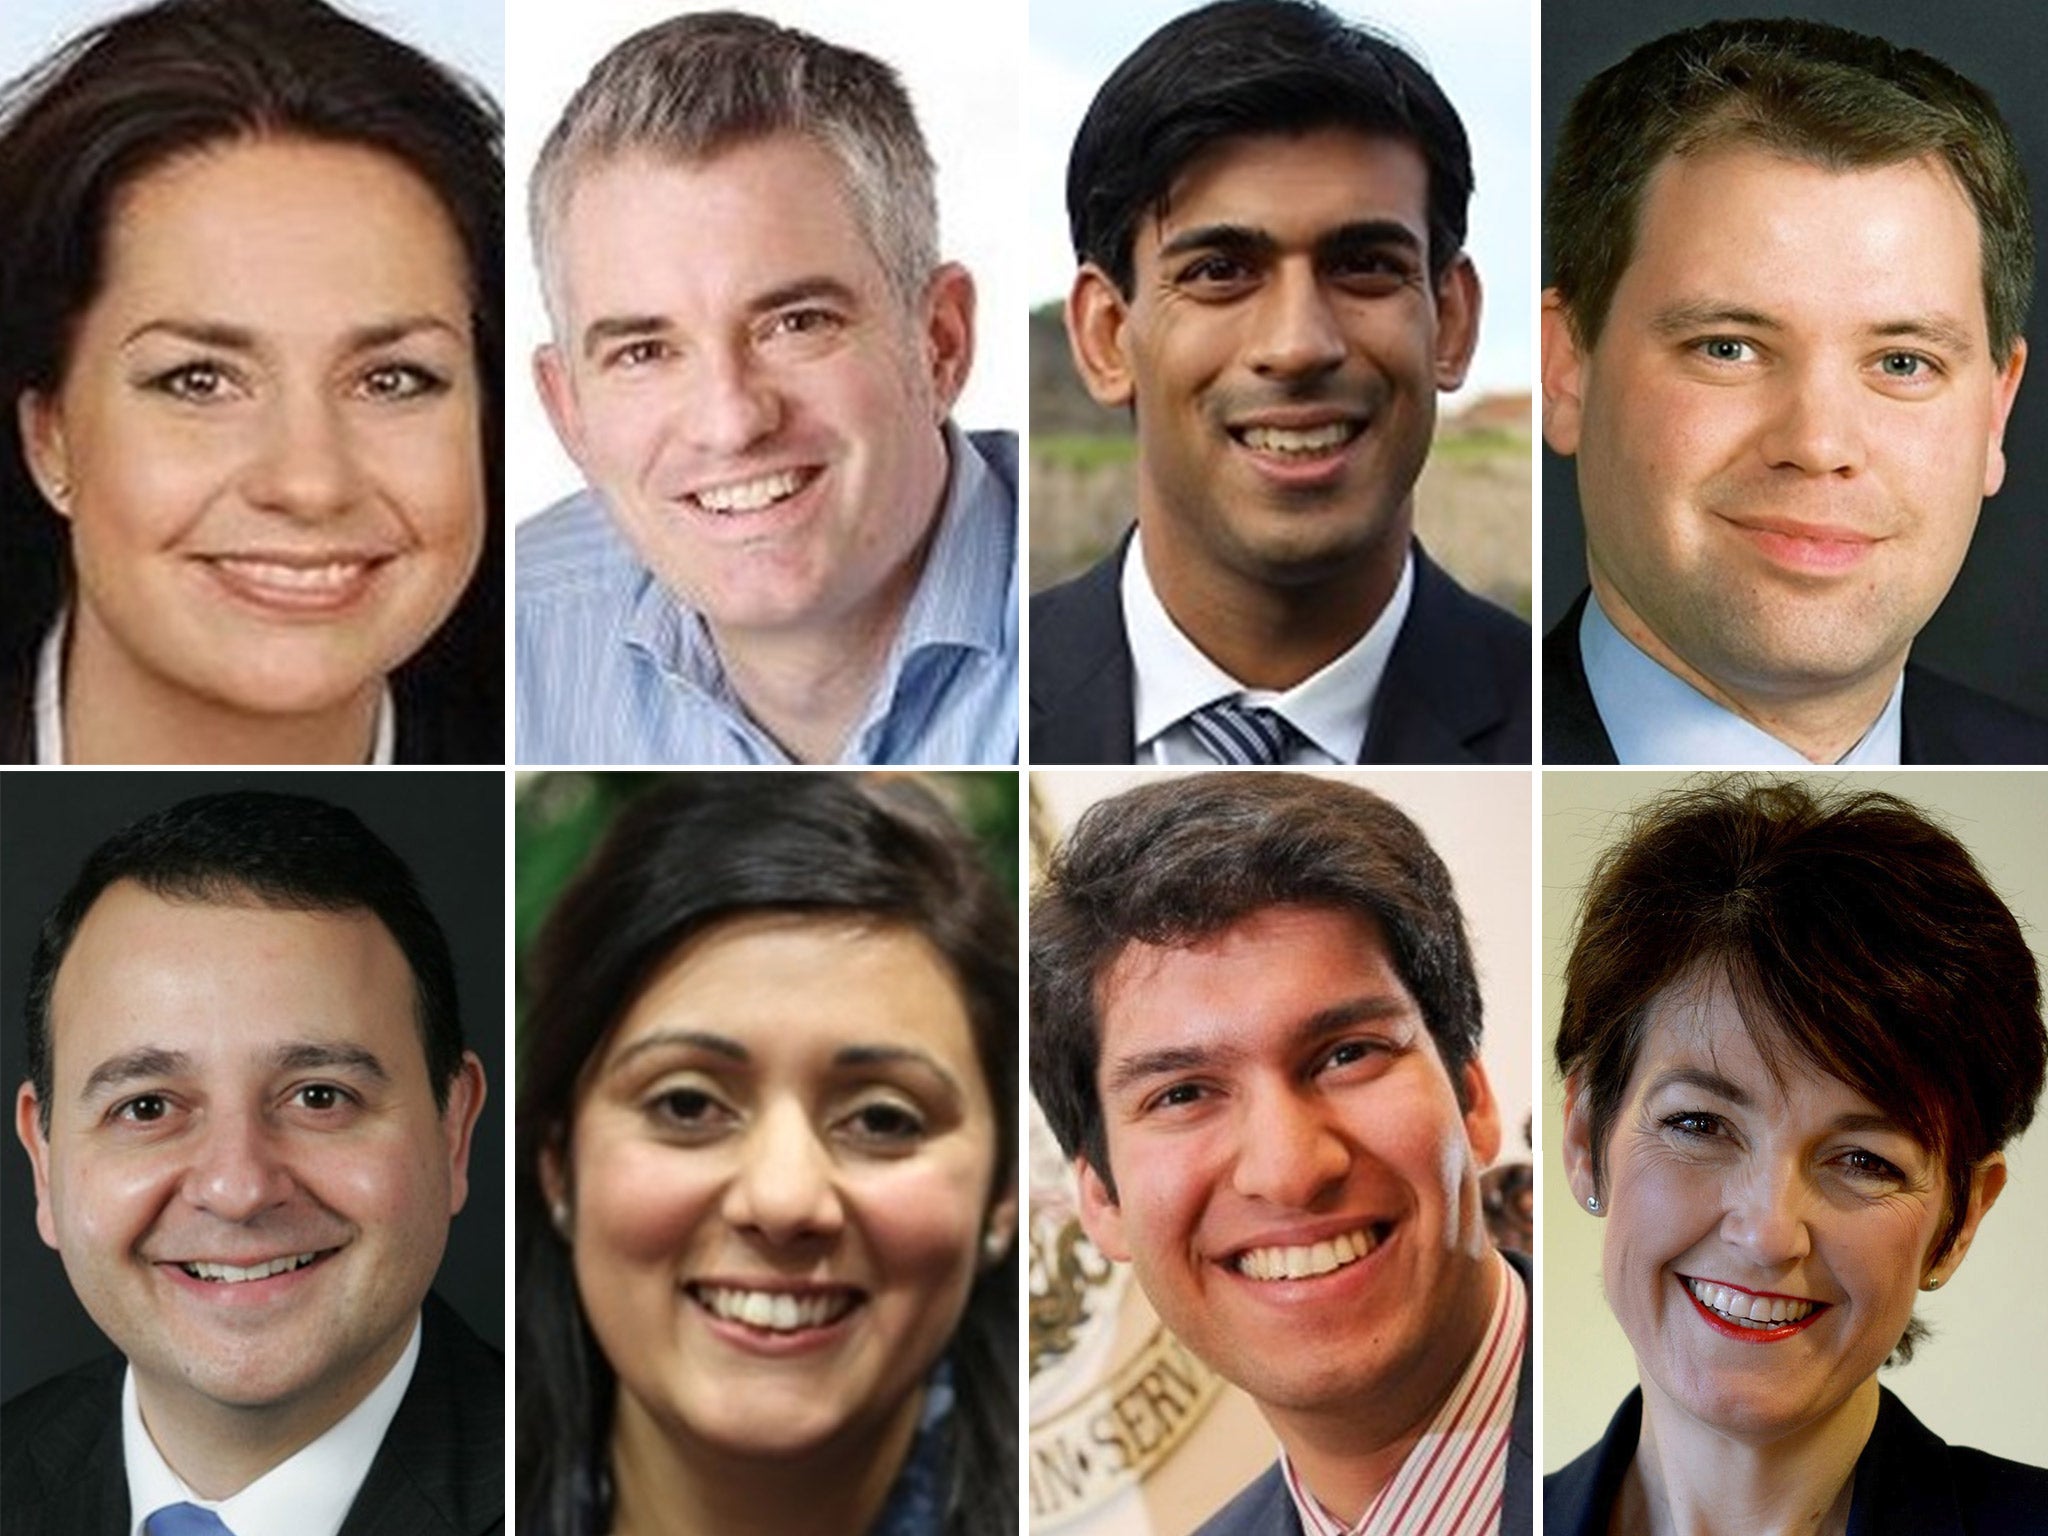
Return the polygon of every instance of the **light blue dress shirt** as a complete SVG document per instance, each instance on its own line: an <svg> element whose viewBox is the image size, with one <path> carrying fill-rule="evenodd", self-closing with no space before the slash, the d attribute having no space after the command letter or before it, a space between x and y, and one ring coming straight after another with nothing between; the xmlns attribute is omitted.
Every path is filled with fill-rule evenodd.
<svg viewBox="0 0 2048 1536"><path fill-rule="evenodd" d="M520 764L787 764L791 759L748 715L730 684L704 620L661 584L616 530L599 497L587 489L526 522L517 533L515 755ZM927 561L865 713L851 733L844 762L851 764L1006 764L1018 760L1017 448L1013 433L963 433L948 423L949 487Z"/></svg>
<svg viewBox="0 0 2048 1536"><path fill-rule="evenodd" d="M1622 635L1605 614L1596 596L1589 595L1581 620L1579 640L1588 687L1620 764L1691 766L1811 766L1800 752L1697 691ZM1902 743L1903 672L1874 724L1838 764L1898 766Z"/></svg>

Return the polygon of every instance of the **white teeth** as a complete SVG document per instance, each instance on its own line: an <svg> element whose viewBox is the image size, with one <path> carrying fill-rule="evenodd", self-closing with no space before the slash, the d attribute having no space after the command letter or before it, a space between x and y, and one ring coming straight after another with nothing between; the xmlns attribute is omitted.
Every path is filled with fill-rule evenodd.
<svg viewBox="0 0 2048 1536"><path fill-rule="evenodd" d="M755 479L702 489L694 493L693 499L706 510L722 513L747 512L758 510L787 498L806 483L807 477L802 471L789 470Z"/></svg>
<svg viewBox="0 0 2048 1536"><path fill-rule="evenodd" d="M695 1286L692 1293L717 1316L766 1331L787 1332L827 1326L853 1309L854 1298L848 1293L838 1291L799 1296L784 1292L772 1292L725 1287Z"/></svg>
<svg viewBox="0 0 2048 1536"><path fill-rule="evenodd" d="M1237 1270L1246 1277L1258 1280L1298 1279L1323 1275L1353 1263L1369 1254L1375 1245L1373 1235L1365 1229L1306 1246L1253 1248L1241 1253L1236 1260Z"/></svg>
<svg viewBox="0 0 2048 1536"><path fill-rule="evenodd" d="M1325 451L1349 441L1358 430L1354 424L1346 422L1333 422L1323 426L1300 430L1255 426L1243 430L1241 438L1245 445L1257 451L1303 454Z"/></svg>
<svg viewBox="0 0 2048 1536"><path fill-rule="evenodd" d="M1727 1320L1742 1325L1760 1329L1802 1320L1816 1309L1816 1302L1778 1297L1755 1296L1707 1281L1689 1278L1685 1282L1693 1295L1707 1308Z"/></svg>
<svg viewBox="0 0 2048 1536"><path fill-rule="evenodd" d="M318 1257L316 1252L287 1257L250 1267L244 1267L198 1261L188 1262L180 1265L186 1272L202 1280L223 1283L240 1283L263 1279L303 1267Z"/></svg>
<svg viewBox="0 0 2048 1536"><path fill-rule="evenodd" d="M218 563L250 582L292 591L314 593L338 592L360 578L368 566L365 561L335 561L317 565L297 565L241 558L220 558Z"/></svg>

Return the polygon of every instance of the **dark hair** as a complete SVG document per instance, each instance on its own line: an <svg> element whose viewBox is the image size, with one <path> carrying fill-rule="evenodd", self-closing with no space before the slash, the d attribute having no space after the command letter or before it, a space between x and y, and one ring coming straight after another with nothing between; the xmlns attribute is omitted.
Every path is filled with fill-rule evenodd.
<svg viewBox="0 0 2048 1536"><path fill-rule="evenodd" d="M1291 772L1212 772L1151 782L1091 806L1052 858L1032 902L1030 926L1031 1078L1034 1094L1065 1154L1085 1157L1115 1196L1097 1083L1101 1038L1098 991L1103 977L1129 944L1186 946L1274 905L1305 904L1348 910L1375 920L1384 931L1396 972L1413 995L1463 1106L1463 1070L1479 1051L1481 1003L1469 942L1448 871L1414 822L1390 802L1358 785Z"/></svg>
<svg viewBox="0 0 2048 1536"><path fill-rule="evenodd" d="M1412 142L1428 166L1429 272L1439 280L1464 245L1473 174L1468 139L1458 114L1426 69L1394 42L1307 0L1218 0L1166 23L1117 67L1095 97L1075 139L1067 174L1067 206L1076 258L1100 268L1127 296L1132 289L1136 226L1148 209L1163 209L1176 178L1190 161L1222 140L1258 134L1299 134L1330 126Z"/></svg>
<svg viewBox="0 0 2048 1536"><path fill-rule="evenodd" d="M1551 280L1581 348L1596 344L1617 286L1633 256L1641 206L1650 179L1663 160L1729 146L1748 146L1838 172L1939 155L1976 213L1981 239L1984 295L1992 350L2004 358L2024 331L2033 281L2034 242L2025 180L2012 136L1989 93L1927 54L1828 24L1786 18L1711 22L1649 42L1588 82L1573 100L1562 126L1546 193L1543 224Z"/></svg>
<svg viewBox="0 0 2048 1536"><path fill-rule="evenodd" d="M0 91L0 352L0 403L10 415L23 392L52 393L61 385L76 326L99 292L109 216L122 190L173 159L212 144L265 136L295 137L375 149L403 163L432 188L455 228L465 255L481 398L481 458L487 483L487 528L481 563L452 616L392 678L402 720L428 715L452 760L499 760L503 743L503 181L500 114L484 92L411 48L316 0L162 0L93 28ZM9 581L0 655L30 655L67 597L70 573L69 525L43 504L12 420L0 429L0 561Z"/></svg>
<svg viewBox="0 0 2048 1536"><path fill-rule="evenodd" d="M1737 776L1692 787L1656 800L1635 815L1623 839L1601 855L1581 903L1554 1054L1560 1075L1577 1078L1588 1121L1595 1186L1604 1178L1603 1155L1656 1005L1671 989L1718 971L1725 975L1749 1038L1773 1074L1809 1067L1850 1085L1943 1160L1948 1213L1933 1256L1946 1255L1965 1220L1973 1167L2026 1128L2042 1089L2047 1042L2036 962L2014 917L1958 840L1908 803L1883 792L1818 792L1795 780L1763 782Z"/></svg>
<svg viewBox="0 0 2048 1536"><path fill-rule="evenodd" d="M187 799L128 824L96 847L42 925L28 970L25 1006L29 1070L46 1136L52 1100L52 995L59 969L82 921L108 887L125 879L168 901L314 912L369 912L382 923L406 958L413 977L417 1026L437 1108L445 1109L450 1084L461 1068L464 1046L453 959L444 933L406 864L352 812L311 796L239 789Z"/></svg>
<svg viewBox="0 0 2048 1536"><path fill-rule="evenodd" d="M543 1154L563 1146L584 1072L652 977L683 943L736 916L765 910L838 915L913 928L943 957L960 989L997 1119L997 1158L990 1198L1011 1187L1016 1175L1016 940L1014 907L984 868L975 849L937 801L909 780L808 772L783 774L693 773L651 789L626 810L549 915L527 958L530 997L521 1035L514 1217L518 1241L517 1529L529 1536L600 1536L611 1527L605 1456L617 1379L584 1320L568 1248L553 1226L540 1176ZM980 1271L948 1353L956 1392L945 1530L952 1536L1015 1532L1018 1262L1014 1244L1003 1262Z"/></svg>

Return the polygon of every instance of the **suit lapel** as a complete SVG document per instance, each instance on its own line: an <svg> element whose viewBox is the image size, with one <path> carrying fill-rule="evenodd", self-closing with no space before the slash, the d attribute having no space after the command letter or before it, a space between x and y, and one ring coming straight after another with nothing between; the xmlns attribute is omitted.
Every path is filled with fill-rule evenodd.
<svg viewBox="0 0 2048 1536"><path fill-rule="evenodd" d="M1113 553L1073 581L1040 594L1031 604L1030 753L1034 763L1129 763L1133 760L1135 731L1132 668L1120 597L1121 567L1130 540L1128 534Z"/></svg>
<svg viewBox="0 0 2048 1536"><path fill-rule="evenodd" d="M1473 633L1466 632L1456 612L1464 593L1415 544L1415 586L1408 615L1397 638L1373 706L1359 759L1361 763L1456 763L1480 760L1470 743L1499 726L1511 708Z"/></svg>

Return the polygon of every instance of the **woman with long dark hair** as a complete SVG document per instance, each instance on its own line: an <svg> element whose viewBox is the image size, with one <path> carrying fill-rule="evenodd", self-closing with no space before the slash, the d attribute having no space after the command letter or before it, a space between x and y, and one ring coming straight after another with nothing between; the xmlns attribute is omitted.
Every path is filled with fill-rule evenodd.
<svg viewBox="0 0 2048 1536"><path fill-rule="evenodd" d="M518 1344L517 1525L523 1536L822 1531L874 1536L999 1536L1016 1531L1016 934L1014 909L944 809L912 782L829 775L683 775L633 803L555 907L530 954L517 1121Z"/></svg>

